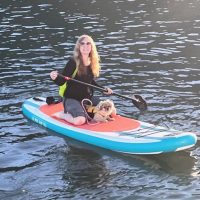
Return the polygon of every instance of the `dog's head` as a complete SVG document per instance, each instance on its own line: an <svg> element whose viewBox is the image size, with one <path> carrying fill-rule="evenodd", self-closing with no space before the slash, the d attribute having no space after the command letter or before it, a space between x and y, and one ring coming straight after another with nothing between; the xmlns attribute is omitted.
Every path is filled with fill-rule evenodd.
<svg viewBox="0 0 200 200"><path fill-rule="evenodd" d="M110 100L106 100L104 101L100 101L98 105L97 106L98 113L99 112L102 114L100 115L107 116L111 115L111 114L114 108L114 103Z"/></svg>

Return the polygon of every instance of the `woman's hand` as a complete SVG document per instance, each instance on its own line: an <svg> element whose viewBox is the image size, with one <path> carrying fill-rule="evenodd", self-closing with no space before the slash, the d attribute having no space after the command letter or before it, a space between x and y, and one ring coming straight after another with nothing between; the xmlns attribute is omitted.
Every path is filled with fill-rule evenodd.
<svg viewBox="0 0 200 200"><path fill-rule="evenodd" d="M104 93L108 95L111 95L113 93L112 89L108 88L105 88L106 91Z"/></svg>
<svg viewBox="0 0 200 200"><path fill-rule="evenodd" d="M54 80L57 78L58 74L58 72L56 71L52 71L50 74L51 79Z"/></svg>

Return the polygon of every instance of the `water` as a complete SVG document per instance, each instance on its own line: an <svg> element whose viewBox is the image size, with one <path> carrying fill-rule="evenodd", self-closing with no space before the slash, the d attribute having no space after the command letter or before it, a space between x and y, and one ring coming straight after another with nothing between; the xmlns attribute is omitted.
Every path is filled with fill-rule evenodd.
<svg viewBox="0 0 200 200"><path fill-rule="evenodd" d="M191 200L200 198L200 161L199 141L194 148L189 150L170 154L149 156L127 156L89 146L61 136L38 125L29 121L22 115L21 106L25 99L35 96L44 96L57 95L57 86L53 84L49 77L49 73L54 69L61 70L71 55L78 36L85 33L91 35L96 42L101 57L102 65L101 76L98 81L101 85L110 87L116 92L124 95L139 94L145 98L149 106L149 110L144 113L140 113L131 102L112 96L120 114L154 124L173 128L184 131L192 131L200 134L199 118L200 112L199 86L200 62L199 54L200 48L200 16L199 12L200 6L199 0L189 1L185 0L167 1L158 0L150 1L120 0L110 1L82 0L38 1L18 1L12 0L0 2L0 36L1 40L0 55L1 60L0 95L0 199L14 200L27 199L78 199L121 199L125 200L134 199L186 199Z"/></svg>

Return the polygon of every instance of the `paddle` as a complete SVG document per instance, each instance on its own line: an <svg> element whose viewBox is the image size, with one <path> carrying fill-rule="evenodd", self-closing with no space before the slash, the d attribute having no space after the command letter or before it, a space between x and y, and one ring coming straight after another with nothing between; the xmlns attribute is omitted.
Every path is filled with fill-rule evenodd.
<svg viewBox="0 0 200 200"><path fill-rule="evenodd" d="M145 100L139 95L133 95L133 97L132 98L127 96L126 96L113 92L112 95L113 95L124 98L125 99L132 100L132 102L140 111L144 111L147 110L147 104ZM80 81L66 76L64 76L61 74L58 75L63 78L67 81L69 81L69 80L74 82L88 86L104 92L106 92L108 91L104 88L99 87L91 84Z"/></svg>

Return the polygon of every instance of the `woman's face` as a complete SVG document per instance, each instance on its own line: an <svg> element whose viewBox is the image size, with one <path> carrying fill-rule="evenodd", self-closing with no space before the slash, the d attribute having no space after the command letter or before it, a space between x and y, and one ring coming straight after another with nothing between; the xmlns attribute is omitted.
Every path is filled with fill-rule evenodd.
<svg viewBox="0 0 200 200"><path fill-rule="evenodd" d="M80 45L80 51L82 55L83 57L83 55L87 55L88 56L90 54L92 47L90 40L87 38L83 38L85 39L81 40Z"/></svg>

